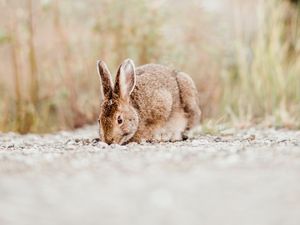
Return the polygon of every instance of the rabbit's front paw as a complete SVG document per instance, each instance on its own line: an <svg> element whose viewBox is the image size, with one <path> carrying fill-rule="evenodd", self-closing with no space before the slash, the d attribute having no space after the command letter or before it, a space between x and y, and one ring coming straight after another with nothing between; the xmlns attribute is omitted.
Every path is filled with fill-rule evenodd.
<svg viewBox="0 0 300 225"><path fill-rule="evenodd" d="M153 136L153 140L157 142L165 142L170 140L171 138L171 133L164 129L160 129L156 131Z"/></svg>
<svg viewBox="0 0 300 225"><path fill-rule="evenodd" d="M165 129L159 129L154 133L153 140L156 142L166 142L170 141L174 142L177 141L181 141L182 139L182 133L180 132L172 131Z"/></svg>

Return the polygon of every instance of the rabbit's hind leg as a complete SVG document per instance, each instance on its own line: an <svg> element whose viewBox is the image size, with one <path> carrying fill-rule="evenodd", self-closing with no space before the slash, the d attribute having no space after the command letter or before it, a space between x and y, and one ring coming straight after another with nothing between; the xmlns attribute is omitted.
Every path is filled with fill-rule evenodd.
<svg viewBox="0 0 300 225"><path fill-rule="evenodd" d="M192 79L186 74L182 72L181 72L177 74L177 80L180 91L181 103L182 106L186 116L188 122L187 123L186 130L190 130L191 129L200 123L201 113L201 111L199 107L198 98L198 92Z"/></svg>

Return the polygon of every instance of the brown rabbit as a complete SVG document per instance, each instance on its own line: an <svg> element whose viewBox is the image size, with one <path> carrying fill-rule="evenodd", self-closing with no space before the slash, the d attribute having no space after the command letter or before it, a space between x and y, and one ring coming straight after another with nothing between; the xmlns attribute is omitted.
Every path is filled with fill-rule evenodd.
<svg viewBox="0 0 300 225"><path fill-rule="evenodd" d="M164 141L178 141L183 139L184 132L196 126L200 121L201 112L197 100L197 91L193 81L186 73L175 71L165 66L153 64L148 64L135 68L133 61L127 58L120 66L117 72L115 85L113 85L111 75L106 65L103 61L97 61L97 67L102 85L103 98L99 120L100 132L101 140L109 144L124 144L130 142L153 141L157 142Z"/></svg>

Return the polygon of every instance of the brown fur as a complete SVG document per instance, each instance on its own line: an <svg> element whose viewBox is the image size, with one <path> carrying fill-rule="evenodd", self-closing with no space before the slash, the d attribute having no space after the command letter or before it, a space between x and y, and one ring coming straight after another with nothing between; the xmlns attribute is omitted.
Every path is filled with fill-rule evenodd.
<svg viewBox="0 0 300 225"><path fill-rule="evenodd" d="M129 68L131 61L126 60L120 67L118 71L123 66L127 66L126 71L123 75L118 72L116 83L114 90L107 90L107 86L102 88L114 93L112 97L105 97L101 107L100 124L102 139L109 143L117 143L122 144L128 141L142 142L143 140L148 141L172 141L181 140L183 132L192 128L199 123L201 112L198 105L197 98L197 91L192 80L187 74L175 71L162 65L150 64L139 67L134 71L134 66L132 62L133 69ZM129 91L133 84L135 84L132 92L127 97L120 97L119 91L122 81ZM117 116L121 114L124 118L124 123L120 126L117 122ZM122 135L129 134L125 137Z"/></svg>

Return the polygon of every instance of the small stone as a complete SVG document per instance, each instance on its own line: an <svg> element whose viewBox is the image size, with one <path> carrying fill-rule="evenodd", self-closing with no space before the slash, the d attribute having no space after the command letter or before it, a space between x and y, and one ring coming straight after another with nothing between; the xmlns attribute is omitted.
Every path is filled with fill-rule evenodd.
<svg viewBox="0 0 300 225"><path fill-rule="evenodd" d="M16 146L13 144L11 144L7 146L7 149L14 148Z"/></svg>
<svg viewBox="0 0 300 225"><path fill-rule="evenodd" d="M244 140L248 141L252 141L256 139L256 136L253 134L249 136L244 139Z"/></svg>
<svg viewBox="0 0 300 225"><path fill-rule="evenodd" d="M216 142L221 142L222 141L221 137L217 137L213 140Z"/></svg>

